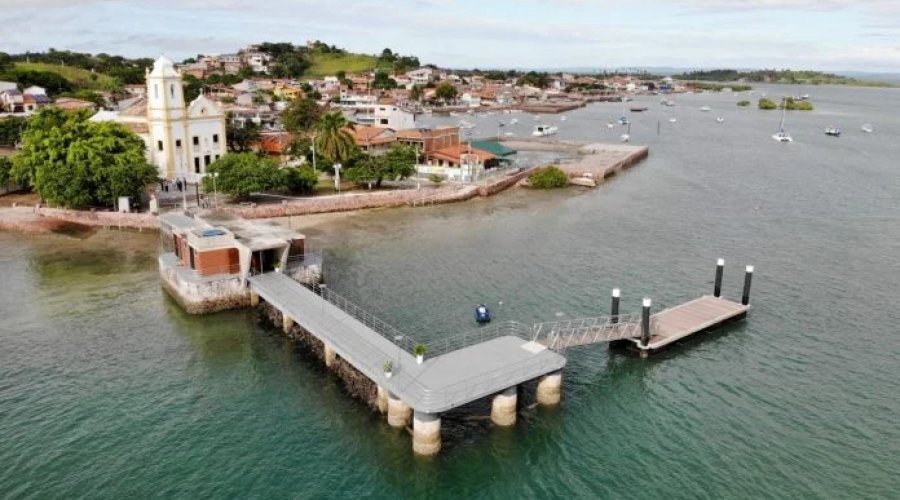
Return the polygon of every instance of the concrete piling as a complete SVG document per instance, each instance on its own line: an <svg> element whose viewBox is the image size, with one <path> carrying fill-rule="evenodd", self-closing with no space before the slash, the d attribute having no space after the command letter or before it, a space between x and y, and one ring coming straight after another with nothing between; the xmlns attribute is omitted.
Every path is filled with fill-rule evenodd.
<svg viewBox="0 0 900 500"><path fill-rule="evenodd" d="M742 305L749 305L749 299L752 277L754 270L754 266L748 265L746 267L746 271L744 284L742 298Z"/></svg>
<svg viewBox="0 0 900 500"><path fill-rule="evenodd" d="M388 391L382 386L378 385L377 388L376 405L379 412L383 414L387 413L388 409Z"/></svg>
<svg viewBox="0 0 900 500"><path fill-rule="evenodd" d="M714 297L720 297L721 295L722 284L723 278L725 261L721 257L717 261L717 265L715 278L714 291Z"/></svg>
<svg viewBox="0 0 900 500"><path fill-rule="evenodd" d="M618 323L619 317L620 293L620 289L616 288L612 290L611 314L611 323Z"/></svg>
<svg viewBox="0 0 900 500"><path fill-rule="evenodd" d="M440 423L441 423L439 414L419 412L415 411L413 419L413 450L416 454L423 455L434 455L441 449Z"/></svg>
<svg viewBox="0 0 900 500"><path fill-rule="evenodd" d="M258 294L251 289L250 292L250 303L251 307L256 307L259 303L260 298Z"/></svg>
<svg viewBox="0 0 900 500"><path fill-rule="evenodd" d="M556 371L547 374L541 377L538 382L536 398L539 405L546 406L553 406L560 403L561 397L562 371Z"/></svg>
<svg viewBox="0 0 900 500"><path fill-rule="evenodd" d="M403 428L408 425L411 417L412 411L410 407L406 405L403 401L393 394L389 393L387 403L387 419L389 426L397 428Z"/></svg>
<svg viewBox="0 0 900 500"><path fill-rule="evenodd" d="M335 351L331 346L324 342L324 353L325 363L326 367L330 368L334 363L338 354Z"/></svg>
<svg viewBox="0 0 900 500"><path fill-rule="evenodd" d="M282 313L282 329L285 334L289 333L294 324L294 320L286 314Z"/></svg>
<svg viewBox="0 0 900 500"><path fill-rule="evenodd" d="M492 404L491 419L494 424L500 426L509 426L514 425L516 421L517 401L517 387L513 386L495 395L492 400Z"/></svg>

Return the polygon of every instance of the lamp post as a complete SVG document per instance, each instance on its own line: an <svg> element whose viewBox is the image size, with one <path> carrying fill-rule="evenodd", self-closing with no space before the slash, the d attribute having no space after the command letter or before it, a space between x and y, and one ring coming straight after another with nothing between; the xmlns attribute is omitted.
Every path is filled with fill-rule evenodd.
<svg viewBox="0 0 900 500"><path fill-rule="evenodd" d="M214 188L214 207L217 211L218 205L217 201L218 201L216 180L218 176L218 172L213 172L210 174L213 180Z"/></svg>
<svg viewBox="0 0 900 500"><path fill-rule="evenodd" d="M314 170L317 170L316 165L316 161L315 146L314 139L312 143L311 142L310 150L312 153L313 166Z"/></svg>
<svg viewBox="0 0 900 500"><path fill-rule="evenodd" d="M334 165L334 169L335 173L334 180L335 188L338 193L340 193L341 189L340 180L340 171L342 167L343 166L339 163L335 163Z"/></svg>

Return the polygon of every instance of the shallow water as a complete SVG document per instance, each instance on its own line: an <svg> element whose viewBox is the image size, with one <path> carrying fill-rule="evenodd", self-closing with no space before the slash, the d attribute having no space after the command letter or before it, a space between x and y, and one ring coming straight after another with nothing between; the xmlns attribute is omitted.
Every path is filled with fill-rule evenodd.
<svg viewBox="0 0 900 500"><path fill-rule="evenodd" d="M597 189L538 193L521 190L469 203L416 209L380 210L335 218L304 230L326 252L328 283L416 338L428 339L472 328L472 305L486 301L501 320L541 321L606 313L610 288L623 288L623 309L635 311L644 295L662 308L710 291L716 257L727 258L725 294L739 296L744 263L756 265L750 318L648 360L610 354L603 345L570 350L562 406L555 410L525 409L514 429L493 429L484 420L446 419L442 455L429 460L413 457L408 434L393 431L276 331L260 327L249 310L196 318L182 313L157 285L155 234L101 231L84 239L0 234L0 347L0 493L9 498L236 497L281 498L359 497L552 498L893 497L900 486L897 380L900 367L897 310L891 306L900 273L900 177L897 173L900 121L894 111L899 91L818 87L770 87L762 90L812 94L818 111L789 114L788 127L796 142L785 146L771 140L779 115L735 107L732 95L679 96L676 108L664 109L647 97L648 113L632 115L632 142L651 145L651 158ZM559 137L614 140L622 131L604 126L622 112L620 104L603 104L568 113ZM826 138L823 127L834 124L845 129L841 139ZM857 132L864 121L876 125L873 135Z"/></svg>

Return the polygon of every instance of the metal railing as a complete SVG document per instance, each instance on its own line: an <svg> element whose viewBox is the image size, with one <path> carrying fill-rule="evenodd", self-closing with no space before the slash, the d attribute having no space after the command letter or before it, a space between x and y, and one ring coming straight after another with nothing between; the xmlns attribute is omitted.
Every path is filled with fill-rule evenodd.
<svg viewBox="0 0 900 500"><path fill-rule="evenodd" d="M412 354L415 346L419 343L416 340L384 321L375 316L326 286L317 284L305 285L328 302L334 305L408 353Z"/></svg>
<svg viewBox="0 0 900 500"><path fill-rule="evenodd" d="M533 327L513 321L505 321L472 330L456 335L429 342L427 351L429 356L434 357L504 336L513 336L532 341Z"/></svg>
<svg viewBox="0 0 900 500"><path fill-rule="evenodd" d="M555 321L535 325L532 340L546 346L555 351L562 352L569 347L639 337L641 333L641 314L627 314L617 316L614 322L612 317L608 316ZM651 319L651 329L654 324Z"/></svg>

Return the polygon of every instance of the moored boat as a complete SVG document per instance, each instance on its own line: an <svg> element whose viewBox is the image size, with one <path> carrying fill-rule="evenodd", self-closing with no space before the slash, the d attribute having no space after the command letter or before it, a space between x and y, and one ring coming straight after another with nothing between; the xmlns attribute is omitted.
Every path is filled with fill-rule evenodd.
<svg viewBox="0 0 900 500"><path fill-rule="evenodd" d="M537 137L553 135L557 133L558 129L556 126L546 125L536 125L533 131L532 135Z"/></svg>
<svg viewBox="0 0 900 500"><path fill-rule="evenodd" d="M842 132L838 129L832 126L830 126L825 129L825 134L829 136L836 137L840 137Z"/></svg>

